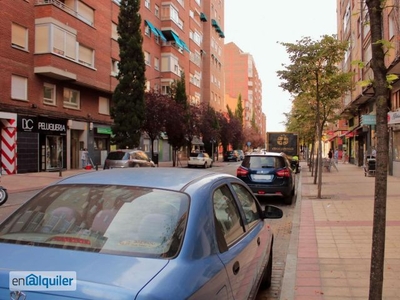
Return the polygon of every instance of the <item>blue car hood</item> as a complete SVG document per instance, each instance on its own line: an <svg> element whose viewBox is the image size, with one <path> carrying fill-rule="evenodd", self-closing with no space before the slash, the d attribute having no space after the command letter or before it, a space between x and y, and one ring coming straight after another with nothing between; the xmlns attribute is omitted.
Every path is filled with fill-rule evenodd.
<svg viewBox="0 0 400 300"><path fill-rule="evenodd" d="M139 291L167 265L169 261L164 259L142 258L85 252L70 250L0 243L0 299L10 299L9 276L9 271L76 271L77 287L76 291L56 291L52 292L32 291L23 291L29 300L42 299L40 300L68 298L79 299L134 299Z"/></svg>

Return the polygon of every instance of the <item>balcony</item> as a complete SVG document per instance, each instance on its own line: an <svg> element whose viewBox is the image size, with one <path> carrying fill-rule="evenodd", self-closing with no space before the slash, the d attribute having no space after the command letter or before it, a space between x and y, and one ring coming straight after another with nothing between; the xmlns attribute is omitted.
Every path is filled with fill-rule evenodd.
<svg viewBox="0 0 400 300"><path fill-rule="evenodd" d="M69 1L49 0L36 0L34 4L38 6L41 5L52 5L57 7L80 20L91 26L94 26L94 13L93 9L87 6L81 2L76 0Z"/></svg>

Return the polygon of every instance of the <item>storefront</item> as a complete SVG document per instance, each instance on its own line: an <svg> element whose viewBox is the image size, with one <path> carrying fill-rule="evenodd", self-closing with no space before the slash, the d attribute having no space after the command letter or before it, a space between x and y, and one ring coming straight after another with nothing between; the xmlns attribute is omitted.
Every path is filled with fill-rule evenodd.
<svg viewBox="0 0 400 300"><path fill-rule="evenodd" d="M18 138L17 142L18 150L18 173L22 173L44 171L56 171L62 168L66 168L66 151L67 147L66 143L67 125L67 119L55 119L44 117L19 116L17 119L17 130Z"/></svg>
<svg viewBox="0 0 400 300"><path fill-rule="evenodd" d="M390 134L389 139L389 160L392 164L389 164L389 174L400 178L400 112L388 112L388 125Z"/></svg>

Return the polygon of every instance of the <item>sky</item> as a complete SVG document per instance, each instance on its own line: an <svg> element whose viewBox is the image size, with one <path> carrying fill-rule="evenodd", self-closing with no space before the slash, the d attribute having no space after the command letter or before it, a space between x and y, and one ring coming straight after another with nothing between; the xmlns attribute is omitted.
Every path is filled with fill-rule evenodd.
<svg viewBox="0 0 400 300"><path fill-rule="evenodd" d="M242 51L252 55L262 84L262 109L267 117L267 131L285 131L284 123L286 119L284 113L290 112L291 106L291 95L278 86L282 83L275 72L286 69L282 64L289 65L287 49L279 43L294 43L304 37L310 37L315 41L319 40L323 34L331 35L337 33L336 0L286 0L282 1L270 0L225 0L225 22L224 27L225 43L234 42Z"/></svg>

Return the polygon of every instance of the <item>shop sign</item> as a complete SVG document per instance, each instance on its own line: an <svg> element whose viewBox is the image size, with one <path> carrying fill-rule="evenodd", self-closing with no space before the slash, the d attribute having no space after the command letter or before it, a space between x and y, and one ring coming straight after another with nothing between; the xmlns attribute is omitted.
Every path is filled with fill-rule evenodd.
<svg viewBox="0 0 400 300"><path fill-rule="evenodd" d="M66 134L67 123L67 119L54 119L42 117L18 116L17 123L17 127L18 131L27 132L33 132L51 134Z"/></svg>
<svg viewBox="0 0 400 300"><path fill-rule="evenodd" d="M392 124L400 123L400 112L396 111L398 112L388 112L388 123L389 125Z"/></svg>
<svg viewBox="0 0 400 300"><path fill-rule="evenodd" d="M376 125L376 115L361 115L361 125Z"/></svg>
<svg viewBox="0 0 400 300"><path fill-rule="evenodd" d="M112 135L112 131L111 128L107 127L97 127L97 133L102 134L107 134Z"/></svg>

